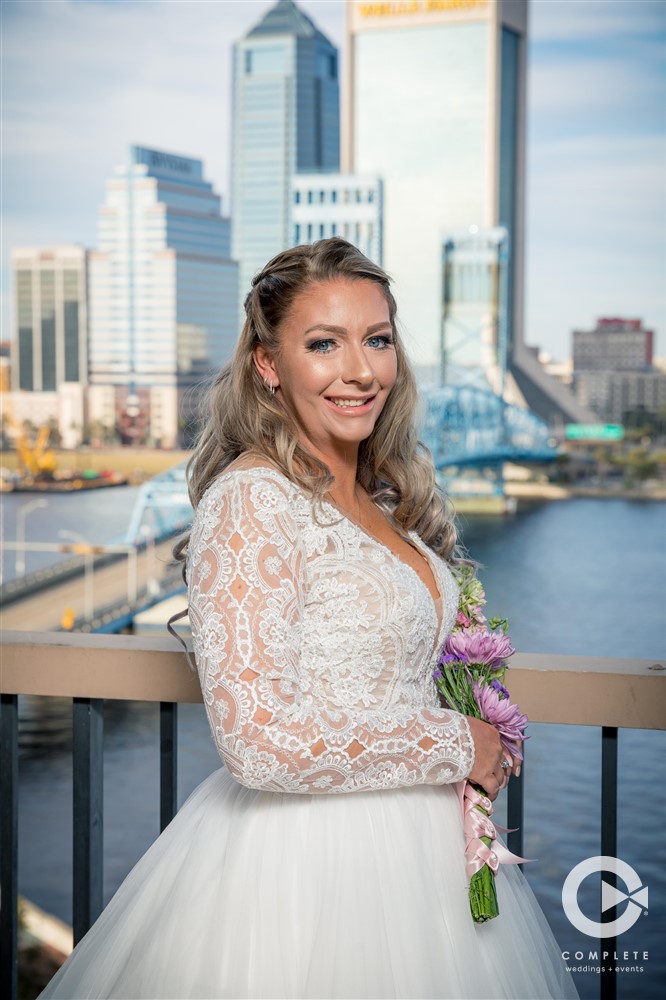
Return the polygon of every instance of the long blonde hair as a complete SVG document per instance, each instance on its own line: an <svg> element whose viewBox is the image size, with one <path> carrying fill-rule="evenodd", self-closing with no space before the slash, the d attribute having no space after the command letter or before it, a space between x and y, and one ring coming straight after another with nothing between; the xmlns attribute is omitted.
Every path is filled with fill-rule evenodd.
<svg viewBox="0 0 666 1000"><path fill-rule="evenodd" d="M208 421L187 467L190 498L195 509L209 485L242 453L262 457L316 499L321 499L334 482L328 467L300 444L295 419L278 395L270 393L254 363L253 352L260 343L271 355L280 358L280 329L297 295L316 283L339 279L374 281L381 287L389 308L397 362L397 377L371 435L359 447L357 480L374 500L386 508L403 531L413 530L437 553L450 560L456 543L456 533L447 499L437 485L432 459L426 448L417 440L416 421L418 398L415 381L396 327L396 304L387 274L348 241L335 237L291 248L279 253L253 278L252 288L245 301L246 319L231 361L218 373L207 400ZM178 560L184 560L189 534L179 540L173 552Z"/></svg>

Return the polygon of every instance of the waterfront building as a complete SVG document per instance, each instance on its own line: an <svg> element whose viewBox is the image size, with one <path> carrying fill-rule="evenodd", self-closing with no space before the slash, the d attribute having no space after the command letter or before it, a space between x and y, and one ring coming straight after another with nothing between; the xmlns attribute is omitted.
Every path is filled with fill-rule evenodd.
<svg viewBox="0 0 666 1000"><path fill-rule="evenodd" d="M292 227L291 244L296 245L334 236L340 236L357 246L368 257L381 266L382 260L383 191L380 178L351 174L315 174L296 174L292 178Z"/></svg>
<svg viewBox="0 0 666 1000"><path fill-rule="evenodd" d="M87 410L87 388L81 382L62 382L57 391L15 390L2 395L2 411L4 419L4 436L15 444L24 435L28 441L47 425L52 431L51 443L66 449L77 449L81 444L85 434Z"/></svg>
<svg viewBox="0 0 666 1000"><path fill-rule="evenodd" d="M624 423L632 411L655 413L666 406L666 375L653 367L654 332L645 328L641 320L607 317L599 319L594 330L573 330L573 375L575 392L579 401L590 408L603 422Z"/></svg>
<svg viewBox="0 0 666 1000"><path fill-rule="evenodd" d="M168 448L190 440L196 423L198 388L230 356L238 334L238 269L230 254L230 221L221 215L221 200L205 177L201 160L132 145L127 163L118 167L107 185L106 200L99 213L99 249L90 254L90 401L92 420L98 420L100 408L114 424L124 443L154 442ZM105 406L112 397L112 418Z"/></svg>
<svg viewBox="0 0 666 1000"><path fill-rule="evenodd" d="M12 249L13 296L12 387L17 391L56 393L62 383L78 383L85 385L87 381L87 273L88 251L80 245L56 245L45 247L23 247Z"/></svg>
<svg viewBox="0 0 666 1000"><path fill-rule="evenodd" d="M643 370L652 367L654 332L643 327L641 319L599 318L595 329L586 331L582 330L573 330L573 358L574 372L596 371Z"/></svg>
<svg viewBox="0 0 666 1000"><path fill-rule="evenodd" d="M339 171L339 94L337 49L292 0L279 0L233 49L232 168L232 255L240 264L239 286L241 304L249 289L252 276L274 255L292 243L292 178L295 173L334 172Z"/></svg>
<svg viewBox="0 0 666 1000"><path fill-rule="evenodd" d="M655 414L666 411L666 373L654 369L641 371L588 371L578 372L575 376L575 389L578 399L593 411L601 422L621 424L631 422L633 413L640 412L647 414Z"/></svg>
<svg viewBox="0 0 666 1000"><path fill-rule="evenodd" d="M414 361L439 376L442 302L441 245L450 233L503 226L508 230L511 250L507 312L510 340L522 340L523 229L526 2L447 2L371 3L349 2L346 104L343 120L343 168L381 176L385 185L384 264L394 278L396 295Z"/></svg>

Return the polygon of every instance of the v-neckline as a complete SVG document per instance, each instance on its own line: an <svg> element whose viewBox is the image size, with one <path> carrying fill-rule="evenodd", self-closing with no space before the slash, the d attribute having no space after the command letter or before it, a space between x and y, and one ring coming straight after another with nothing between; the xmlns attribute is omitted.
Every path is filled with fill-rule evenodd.
<svg viewBox="0 0 666 1000"><path fill-rule="evenodd" d="M418 582L427 595L434 609L437 626L435 637L435 645L431 652L431 661L441 649L444 624L444 595L441 581L428 552L425 545L416 532L408 532L413 545L426 561L431 571L438 593L438 597L434 598L429 588L419 575L416 569L399 556L394 550L368 531L330 502L322 498L320 502L332 510L364 536L376 545L390 554L399 565L406 568Z"/></svg>

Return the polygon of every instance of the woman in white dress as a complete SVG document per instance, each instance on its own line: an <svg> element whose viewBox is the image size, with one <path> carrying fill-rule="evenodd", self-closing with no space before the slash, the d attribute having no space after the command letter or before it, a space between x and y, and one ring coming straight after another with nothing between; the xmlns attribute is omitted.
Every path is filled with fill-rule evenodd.
<svg viewBox="0 0 666 1000"><path fill-rule="evenodd" d="M190 537L183 542L195 656L212 733L225 766L203 782L125 881L109 905L42 996L63 998L560 998L577 996L549 927L520 871L501 870L497 879L500 917L481 926L472 923L467 895L462 821L456 783L470 776L495 797L516 769L491 726L440 707L431 674L457 611L457 589L449 568L456 534L429 459L420 452L414 428L416 390L396 329L396 306L385 273L344 240L334 238L282 252L256 276L246 302L247 318L233 359L212 388L210 420L190 466L190 490L196 514Z"/></svg>

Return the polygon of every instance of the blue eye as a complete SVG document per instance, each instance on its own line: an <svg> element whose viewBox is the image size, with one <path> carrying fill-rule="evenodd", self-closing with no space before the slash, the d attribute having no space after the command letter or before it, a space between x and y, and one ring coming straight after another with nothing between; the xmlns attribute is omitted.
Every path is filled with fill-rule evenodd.
<svg viewBox="0 0 666 1000"><path fill-rule="evenodd" d="M329 348L333 347L335 342L331 339L325 339L319 340L307 345L307 350L316 353L330 353Z"/></svg>
<svg viewBox="0 0 666 1000"><path fill-rule="evenodd" d="M368 342L372 347L373 341L377 349L383 350L393 345L393 338L389 335L377 335L370 338Z"/></svg>

